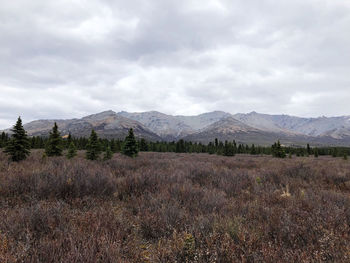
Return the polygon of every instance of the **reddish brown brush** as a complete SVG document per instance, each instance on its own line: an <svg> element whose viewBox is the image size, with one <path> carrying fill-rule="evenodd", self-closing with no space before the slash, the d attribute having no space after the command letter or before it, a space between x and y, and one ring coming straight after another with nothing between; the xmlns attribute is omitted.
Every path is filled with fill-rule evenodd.
<svg viewBox="0 0 350 263"><path fill-rule="evenodd" d="M269 157L249 156L223 157L200 154L142 153L135 159L116 155L109 162L87 161L80 157L68 161L63 157L42 159L42 151L34 152L26 161L18 163L8 163L6 155L0 154L0 262L244 262L350 262L350 162L332 158L298 158L281 160Z"/></svg>

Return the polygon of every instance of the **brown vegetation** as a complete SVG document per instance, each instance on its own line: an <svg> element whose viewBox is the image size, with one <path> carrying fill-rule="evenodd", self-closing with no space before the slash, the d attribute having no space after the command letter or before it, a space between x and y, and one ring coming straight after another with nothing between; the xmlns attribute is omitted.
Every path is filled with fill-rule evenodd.
<svg viewBox="0 0 350 263"><path fill-rule="evenodd" d="M0 152L0 262L244 262L350 262L350 162L332 158L312 158L274 159L270 157L252 156L223 157L198 154L143 153L134 159L117 155L110 161L100 162L87 161L80 157L70 160L60 157L42 159L42 152L35 152L26 160L19 163L8 163L5 155Z"/></svg>

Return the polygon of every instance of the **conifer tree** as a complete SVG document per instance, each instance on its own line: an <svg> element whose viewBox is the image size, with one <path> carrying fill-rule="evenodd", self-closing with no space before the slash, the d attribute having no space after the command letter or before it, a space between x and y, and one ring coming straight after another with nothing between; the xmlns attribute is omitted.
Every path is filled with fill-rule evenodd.
<svg viewBox="0 0 350 263"><path fill-rule="evenodd" d="M311 148L309 144L307 144L307 155L310 155L311 153Z"/></svg>
<svg viewBox="0 0 350 263"><path fill-rule="evenodd" d="M17 162L26 159L26 158L30 153L30 143L28 138L26 132L23 127L21 118L19 116L18 119L12 130L12 136L10 140L6 145L4 152L10 155L11 160Z"/></svg>
<svg viewBox="0 0 350 263"><path fill-rule="evenodd" d="M250 154L252 155L256 155L257 153L256 149L254 144L252 144L252 146L250 150Z"/></svg>
<svg viewBox="0 0 350 263"><path fill-rule="evenodd" d="M148 146L144 138L143 137L140 141L140 151L142 151L147 152L148 150Z"/></svg>
<svg viewBox="0 0 350 263"><path fill-rule="evenodd" d="M56 122L55 122L49 137L46 147L45 152L47 156L61 156L62 154L63 148L62 143L62 139L58 130L58 127Z"/></svg>
<svg viewBox="0 0 350 263"><path fill-rule="evenodd" d="M5 132L2 132L0 139L0 148L2 148L3 147L5 143L4 140L5 136Z"/></svg>
<svg viewBox="0 0 350 263"><path fill-rule="evenodd" d="M73 158L77 155L77 151L75 146L73 142L71 140L69 147L68 146L68 151L66 156L68 159L72 159Z"/></svg>
<svg viewBox="0 0 350 263"><path fill-rule="evenodd" d="M317 158L319 157L318 149L316 147L314 150L314 157Z"/></svg>
<svg viewBox="0 0 350 263"><path fill-rule="evenodd" d="M133 131L132 127L129 131L128 135L125 139L123 146L122 153L130 157L136 157L138 153L138 148L137 144Z"/></svg>
<svg viewBox="0 0 350 263"><path fill-rule="evenodd" d="M334 148L332 152L332 157L334 157L334 158L338 156L338 153L337 148Z"/></svg>
<svg viewBox="0 0 350 263"><path fill-rule="evenodd" d="M108 160L112 159L113 155L113 153L110 146L107 146L106 150L104 154L103 160Z"/></svg>
<svg viewBox="0 0 350 263"><path fill-rule="evenodd" d="M70 132L69 134L66 141L66 148L69 148L72 141L72 137Z"/></svg>
<svg viewBox="0 0 350 263"><path fill-rule="evenodd" d="M279 139L278 142L273 144L272 147L272 154L274 157L281 158L285 158L286 156L286 154L280 143Z"/></svg>
<svg viewBox="0 0 350 263"><path fill-rule="evenodd" d="M346 151L344 151L343 155L343 159L346 160L348 160L348 155Z"/></svg>
<svg viewBox="0 0 350 263"><path fill-rule="evenodd" d="M86 152L86 159L91 160L96 160L98 159L101 152L101 147L99 142L98 137L95 131L93 130L92 129L88 142L86 146L87 151Z"/></svg>
<svg viewBox="0 0 350 263"><path fill-rule="evenodd" d="M223 155L226 156L233 156L235 155L234 150L233 144L230 142L225 141Z"/></svg>

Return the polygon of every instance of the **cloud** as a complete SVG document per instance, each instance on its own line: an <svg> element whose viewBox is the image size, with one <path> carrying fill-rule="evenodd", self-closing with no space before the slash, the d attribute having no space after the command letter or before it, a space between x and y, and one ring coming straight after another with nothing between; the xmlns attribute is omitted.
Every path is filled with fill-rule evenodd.
<svg viewBox="0 0 350 263"><path fill-rule="evenodd" d="M213 110L224 110L232 113L254 111L269 113L283 113L303 116L342 115L349 114L350 84L350 32L350 5L347 1L321 0L288 1L256 0L252 1L234 0L141 1L79 0L38 1L19 0L2 3L0 12L0 128L6 128L14 123L18 115L22 116L25 122L40 118L65 118L78 117L108 109L134 111L156 110L171 114L195 114Z"/></svg>

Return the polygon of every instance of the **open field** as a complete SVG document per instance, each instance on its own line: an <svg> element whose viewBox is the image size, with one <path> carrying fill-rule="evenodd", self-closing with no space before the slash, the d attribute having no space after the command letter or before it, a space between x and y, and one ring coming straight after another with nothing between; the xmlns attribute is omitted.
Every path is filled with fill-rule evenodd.
<svg viewBox="0 0 350 263"><path fill-rule="evenodd" d="M145 153L134 159L115 154L112 160L104 162L87 161L80 157L70 160L63 158L41 158L42 152L36 151L26 160L19 163L8 163L5 155L0 152L0 262L200 262L350 262L350 161L328 157L314 158L273 159L269 156L245 156L225 157L203 154Z"/></svg>

